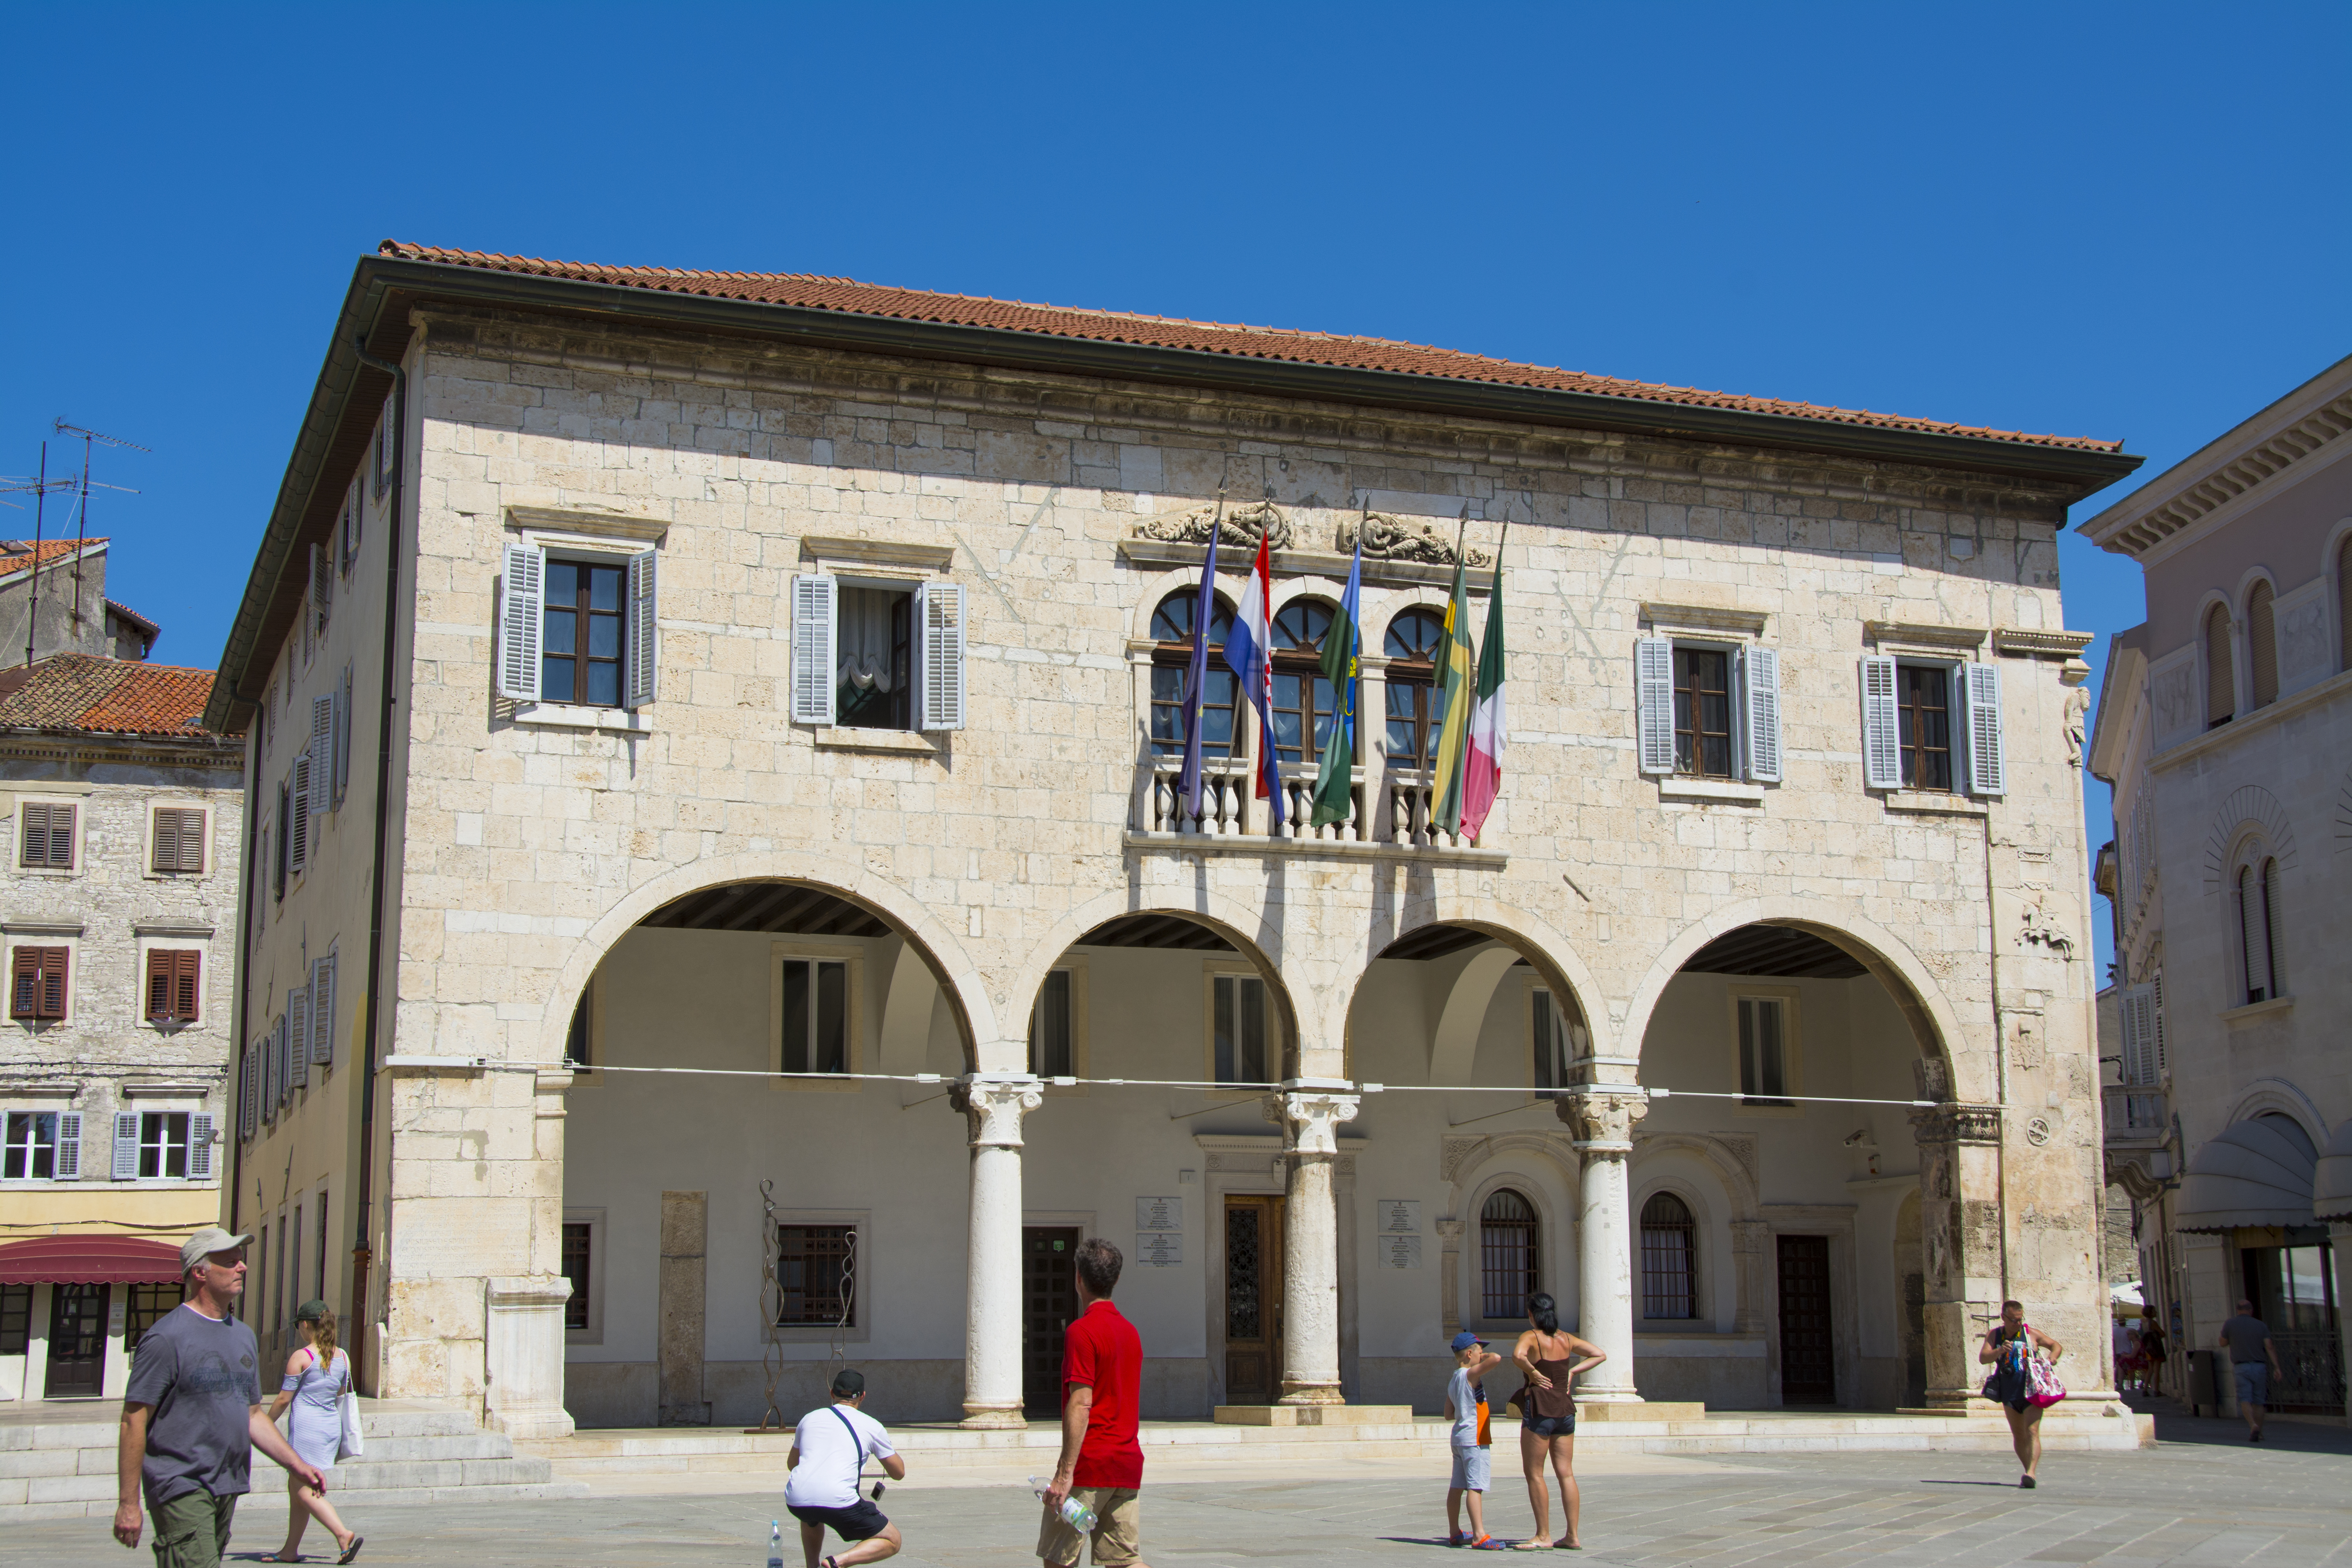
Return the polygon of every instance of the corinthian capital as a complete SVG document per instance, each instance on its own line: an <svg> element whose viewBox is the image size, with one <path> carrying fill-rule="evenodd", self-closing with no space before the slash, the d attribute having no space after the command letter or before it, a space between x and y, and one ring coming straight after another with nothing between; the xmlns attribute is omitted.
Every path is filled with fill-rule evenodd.
<svg viewBox="0 0 2352 1568"><path fill-rule="evenodd" d="M951 1091L951 1103L967 1116L971 1147L1021 1147L1023 1117L1043 1104L1042 1082L1027 1075L985 1076L975 1074L960 1080Z"/></svg>
<svg viewBox="0 0 2352 1568"><path fill-rule="evenodd" d="M1285 1126L1291 1133L1291 1153L1336 1153L1336 1129L1339 1123L1355 1118L1361 1100L1356 1094L1307 1089L1291 1090L1267 1097L1265 1106L1265 1119Z"/></svg>
<svg viewBox="0 0 2352 1568"><path fill-rule="evenodd" d="M1582 1152L1621 1155L1631 1151L1633 1126L1647 1113L1647 1094L1634 1087L1590 1089L1565 1094L1556 1103L1556 1115L1572 1130L1572 1143Z"/></svg>

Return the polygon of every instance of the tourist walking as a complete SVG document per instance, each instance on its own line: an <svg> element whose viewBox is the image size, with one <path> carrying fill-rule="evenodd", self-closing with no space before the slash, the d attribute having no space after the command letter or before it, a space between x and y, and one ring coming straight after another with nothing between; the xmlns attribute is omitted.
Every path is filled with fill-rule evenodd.
<svg viewBox="0 0 2352 1568"><path fill-rule="evenodd" d="M2141 1390L2144 1394L2161 1395L2168 1350L2168 1341L2154 1306L2144 1306L2139 1329L2139 1351L2141 1365Z"/></svg>
<svg viewBox="0 0 2352 1568"><path fill-rule="evenodd" d="M340 1454L342 1436L342 1398L351 1392L350 1358L337 1344L337 1318L325 1301L312 1299L297 1308L296 1324L305 1344L289 1358L279 1390L268 1410L270 1421L287 1418L287 1439L297 1454L321 1472L332 1469ZM321 1490L306 1485L299 1475L288 1474L289 1516L287 1540L273 1560L282 1563L300 1562L299 1547L310 1520L315 1517L335 1538L339 1563L351 1563L360 1552L364 1539L346 1527Z"/></svg>
<svg viewBox="0 0 2352 1568"><path fill-rule="evenodd" d="M207 1226L183 1245L180 1258L185 1300L148 1329L137 1347L124 1398L118 1450L119 1502L111 1531L123 1546L136 1548L142 1532L142 1495L154 1515L157 1568L217 1568L231 1531L237 1499L248 1491L251 1452L257 1448L315 1489L324 1489L324 1476L292 1449L268 1417L260 1398L257 1342L252 1331L234 1316L247 1270L243 1250L251 1238Z"/></svg>
<svg viewBox="0 0 2352 1568"><path fill-rule="evenodd" d="M1063 1437L1055 1471L1043 1496L1045 1510L1036 1554L1048 1568L1075 1568L1086 1539L1063 1515L1065 1500L1074 1497L1093 1511L1092 1560L1097 1568L1145 1568L1139 1560L1139 1489L1143 1465L1138 1429L1141 1355L1139 1335L1110 1300L1124 1264L1117 1246L1097 1237L1081 1240L1075 1254L1080 1310L1065 1333Z"/></svg>
<svg viewBox="0 0 2352 1568"><path fill-rule="evenodd" d="M2237 1314L2223 1323L2218 1343L2230 1352L2238 1402L2249 1429L2249 1442L2262 1442L2271 1379L2276 1374L2284 1381L2267 1324L2253 1315L2253 1304L2249 1299L2237 1301Z"/></svg>
<svg viewBox="0 0 2352 1568"><path fill-rule="evenodd" d="M2042 1450L2041 1424L2044 1405L2037 1402L2032 1363L2037 1356L2045 1356L2052 1369L2065 1352L2062 1344L2025 1322L2021 1301L2004 1301L2000 1320L1985 1336L1979 1349L1979 1363L1995 1366L1983 1389L1984 1395L2000 1404L2011 1427L2014 1450L2022 1468L2021 1489L2034 1489Z"/></svg>
<svg viewBox="0 0 2352 1568"><path fill-rule="evenodd" d="M1606 1362L1607 1354L1601 1349L1559 1328L1554 1298L1538 1292L1528 1299L1529 1329L1518 1336L1513 1359L1527 1379L1510 1402L1521 1409L1521 1456L1535 1525L1535 1533L1514 1549L1545 1549L1556 1544L1550 1527L1549 1493L1543 1473L1547 1456L1559 1482L1566 1528L1559 1546L1580 1551L1580 1495L1572 1469L1576 1409L1573 1397L1573 1378Z"/></svg>
<svg viewBox="0 0 2352 1568"><path fill-rule="evenodd" d="M854 1544L837 1555L823 1557L824 1568L846 1568L887 1559L899 1551L904 1542L896 1526L859 1489L865 1459L872 1455L891 1480L902 1480L907 1471L883 1425L861 1410L867 1392L861 1371L844 1367L830 1383L831 1404L802 1417L787 1457L786 1507L799 1523L805 1568L818 1568L826 1527Z"/></svg>
<svg viewBox="0 0 2352 1568"><path fill-rule="evenodd" d="M1465 1330L1450 1342L1456 1364L1446 1387L1446 1414L1450 1421L1451 1474L1447 1496L1448 1545L1485 1549L1494 1543L1483 1521L1483 1500L1491 1479L1491 1416L1482 1377L1503 1362L1475 1334ZM1466 1535L1459 1527L1465 1500L1471 1527Z"/></svg>

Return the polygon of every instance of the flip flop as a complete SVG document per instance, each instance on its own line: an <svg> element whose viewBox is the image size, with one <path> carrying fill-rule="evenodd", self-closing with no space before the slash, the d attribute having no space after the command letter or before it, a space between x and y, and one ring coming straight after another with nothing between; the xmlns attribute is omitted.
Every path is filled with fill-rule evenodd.
<svg viewBox="0 0 2352 1568"><path fill-rule="evenodd" d="M355 1533L349 1546L344 1549L337 1559L338 1564L348 1564L356 1558L364 1543L364 1538Z"/></svg>

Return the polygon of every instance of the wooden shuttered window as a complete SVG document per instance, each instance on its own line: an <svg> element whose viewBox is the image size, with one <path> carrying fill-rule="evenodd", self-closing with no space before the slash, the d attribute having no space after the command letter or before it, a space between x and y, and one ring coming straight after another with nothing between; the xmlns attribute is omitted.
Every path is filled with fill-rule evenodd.
<svg viewBox="0 0 2352 1568"><path fill-rule="evenodd" d="M151 869L158 873L201 873L205 868L205 812L200 808L158 808L152 815Z"/></svg>
<svg viewBox="0 0 2352 1568"><path fill-rule="evenodd" d="M1861 658L1864 771L1865 788L1895 790L1903 788L1900 706L1896 661L1892 657L1868 654Z"/></svg>
<svg viewBox="0 0 2352 1568"><path fill-rule="evenodd" d="M71 869L76 806L68 804L28 802L21 806L20 866L30 868Z"/></svg>
<svg viewBox="0 0 2352 1568"><path fill-rule="evenodd" d="M68 948L18 946L12 956L11 1017L30 1020L53 1020L66 1017Z"/></svg>
<svg viewBox="0 0 2352 1568"><path fill-rule="evenodd" d="M333 1063L336 980L339 955L331 953L315 961L311 967L311 983L309 990L311 1010L310 1059L318 1065L328 1066Z"/></svg>
<svg viewBox="0 0 2352 1568"><path fill-rule="evenodd" d="M152 1022L175 1021L185 1025L198 1018L200 951L193 949L154 949L148 952L146 969L146 1018Z"/></svg>
<svg viewBox="0 0 2352 1568"><path fill-rule="evenodd" d="M211 1180L213 1175L212 1147L215 1120L210 1113L194 1113L190 1116L186 1162L186 1176L192 1180Z"/></svg>
<svg viewBox="0 0 2352 1568"><path fill-rule="evenodd" d="M1643 637L1635 642L1636 709L1639 771L1645 774L1672 774L1675 770L1674 650L1670 637Z"/></svg>

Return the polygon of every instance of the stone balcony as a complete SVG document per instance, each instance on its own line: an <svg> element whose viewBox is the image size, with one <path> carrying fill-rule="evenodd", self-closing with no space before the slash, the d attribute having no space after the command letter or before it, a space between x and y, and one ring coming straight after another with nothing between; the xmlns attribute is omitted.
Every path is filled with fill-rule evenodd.
<svg viewBox="0 0 2352 1568"><path fill-rule="evenodd" d="M2158 1089L2108 1086L2103 1089L2105 1165L2108 1181L2120 1183L2142 1195L2174 1174L2168 1098Z"/></svg>
<svg viewBox="0 0 2352 1568"><path fill-rule="evenodd" d="M1178 847L1192 852L1255 853L1294 851L1425 857L1477 864L1502 864L1508 858L1502 847L1447 833L1433 821L1433 776L1427 770L1357 767L1351 770L1350 812L1341 821L1309 826L1318 770L1308 764L1285 764L1278 770L1285 806L1283 826L1274 826L1267 803L1255 798L1254 770L1245 759L1223 759L1204 762L1202 806L1197 817L1186 810L1180 785L1182 758L1157 755L1143 764L1129 839L1130 846Z"/></svg>

